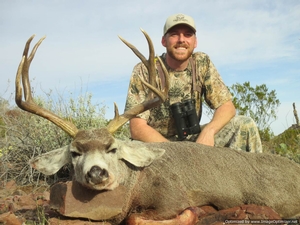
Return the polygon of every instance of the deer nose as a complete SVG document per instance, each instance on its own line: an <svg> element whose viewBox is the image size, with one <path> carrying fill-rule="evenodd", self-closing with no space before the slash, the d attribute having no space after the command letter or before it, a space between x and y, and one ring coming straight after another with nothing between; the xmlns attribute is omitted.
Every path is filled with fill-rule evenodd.
<svg viewBox="0 0 300 225"><path fill-rule="evenodd" d="M87 173L86 178L87 182L91 182L95 184L99 184L104 181L108 178L108 174L107 170L103 169L102 169L98 166L92 166L89 172Z"/></svg>

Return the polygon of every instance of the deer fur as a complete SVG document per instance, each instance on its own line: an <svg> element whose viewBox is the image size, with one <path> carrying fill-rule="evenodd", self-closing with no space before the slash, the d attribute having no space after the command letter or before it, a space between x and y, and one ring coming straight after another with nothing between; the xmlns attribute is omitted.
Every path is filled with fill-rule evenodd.
<svg viewBox="0 0 300 225"><path fill-rule="evenodd" d="M136 141L121 141L113 138L106 128L87 131L79 131L74 140L69 146L53 151L37 157L31 161L31 165L45 174L52 174L68 162L72 162L75 172L75 179L83 185L91 189L112 191L121 184L129 190L124 198L124 205L122 215L117 217L119 222L128 216L130 212L135 211L140 212L150 219L168 219L174 217L185 209L190 207L208 205L213 206L219 210L233 207L244 204L253 204L271 207L284 218L292 218L300 215L300 165L286 158L271 154L256 154L224 148L211 147L191 142L144 143ZM100 170L94 179L102 182L94 183L87 177L94 165L107 171L108 177L103 179L97 179L97 175L101 176Z"/></svg>

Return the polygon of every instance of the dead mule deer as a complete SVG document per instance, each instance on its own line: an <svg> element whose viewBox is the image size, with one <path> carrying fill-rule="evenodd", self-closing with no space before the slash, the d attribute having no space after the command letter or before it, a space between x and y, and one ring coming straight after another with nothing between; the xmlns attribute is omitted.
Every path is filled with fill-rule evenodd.
<svg viewBox="0 0 300 225"><path fill-rule="evenodd" d="M16 78L16 102L20 108L49 120L61 128L74 138L73 142L69 145L37 157L31 160L32 167L46 174L54 174L66 163L72 162L75 172L75 179L83 185L89 188L99 190L113 190L120 185L125 186L128 190L123 200L122 213L111 217L112 221L121 221L134 211L140 211L147 219L170 219L188 207L208 205L212 205L218 209L224 209L244 204L253 204L269 206L286 219L300 214L300 165L286 158L274 155L264 154L253 154L225 148L210 147L190 142L144 143L136 141L122 141L115 139L112 135L119 127L138 114L159 104L165 100L168 92L168 84L163 92L154 87L156 73L154 61L154 51L152 43L148 35L144 32L149 45L150 56L148 60L133 46L122 39L142 61L149 71L149 83L142 81L155 94L152 99L149 99L120 116L115 105L115 117L106 128L90 130L78 130L75 125L65 121L54 114L36 105L32 99L28 74L30 64L43 38L34 46L32 52L28 57L28 49L33 36L27 41L21 62L19 66ZM25 101L22 100L21 78L24 89ZM164 68L167 85L168 83L168 74Z"/></svg>

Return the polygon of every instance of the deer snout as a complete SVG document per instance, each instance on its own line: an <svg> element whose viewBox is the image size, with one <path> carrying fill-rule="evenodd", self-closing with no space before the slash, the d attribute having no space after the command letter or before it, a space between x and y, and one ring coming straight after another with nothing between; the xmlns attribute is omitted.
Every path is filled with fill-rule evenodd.
<svg viewBox="0 0 300 225"><path fill-rule="evenodd" d="M86 179L88 183L92 182L94 184L99 184L106 180L108 177L109 176L107 170L103 169L98 166L92 166L90 170L91 171L88 171L86 175Z"/></svg>

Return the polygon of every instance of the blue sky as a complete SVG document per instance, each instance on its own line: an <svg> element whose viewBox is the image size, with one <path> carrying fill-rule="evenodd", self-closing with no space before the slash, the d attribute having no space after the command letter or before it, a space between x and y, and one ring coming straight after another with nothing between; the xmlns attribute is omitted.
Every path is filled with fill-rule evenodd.
<svg viewBox="0 0 300 225"><path fill-rule="evenodd" d="M294 123L292 103L295 102L300 115L300 0L210 0L163 1L157 0L147 1L141 0L121 1L84 1L72 0L50 1L40 1L2 0L0 4L0 69L1 73L0 82L0 96L9 100L14 90L14 81L16 72L26 40L33 34L37 34L34 43L43 36L47 36L39 49L31 66L30 73L32 82L36 95L55 90L51 93L77 93L83 90L93 94L94 103L102 103L108 107L106 117L113 118L113 102L117 103L121 112L124 108L129 79L133 66L140 61L119 39L118 34L135 45L144 55L148 57L148 49L146 41L139 29L143 28L150 35L154 43L156 54L160 55L164 50L160 43L164 21L169 15L177 13L184 13L192 16L195 20L197 28L198 44L196 51L203 51L209 55L227 85L249 81L252 86L266 84L269 90L276 90L277 96L281 103L278 112L278 119L270 125L275 134L279 134ZM202 121L207 123L207 117Z"/></svg>

